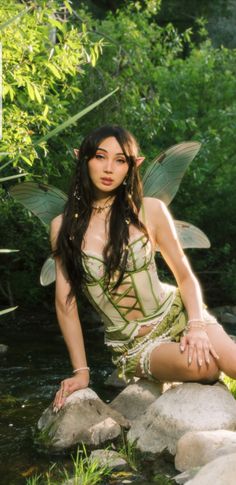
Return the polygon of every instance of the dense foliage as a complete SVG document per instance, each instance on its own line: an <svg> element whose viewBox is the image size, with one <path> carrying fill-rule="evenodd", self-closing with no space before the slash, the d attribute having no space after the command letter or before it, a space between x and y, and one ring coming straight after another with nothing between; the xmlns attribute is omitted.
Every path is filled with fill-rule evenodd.
<svg viewBox="0 0 236 485"><path fill-rule="evenodd" d="M161 150L179 141L194 139L202 142L202 148L199 156L192 165L172 206L172 210L177 218L185 219L201 227L208 234L213 247L206 251L192 251L188 253L203 285L208 300L211 304L234 303L236 294L235 223L236 194L232 182L236 174L234 136L236 115L235 90L235 51L227 48L213 48L202 20L198 21L198 36L202 39L200 45L194 45L189 29L180 35L170 23L161 28L153 20L153 13L150 9L140 10L136 3L116 12L116 15L109 13L102 22L92 18L85 12L80 14L89 27L112 39L90 76L91 90L87 88L86 76L84 79L83 94L89 98L95 87L99 90L98 78L102 78L107 89L119 85L120 89L116 97L116 107L114 111L114 99L110 108L101 109L98 117L92 115L93 120L84 120L85 133L92 126L111 120L125 125L133 131L140 142L142 150L149 161ZM187 58L182 54L188 44L189 54Z"/></svg>
<svg viewBox="0 0 236 485"><path fill-rule="evenodd" d="M49 167L41 163L40 150L36 144L37 140L68 117L68 113L72 114L74 101L81 90L80 83L81 76L88 64L95 65L102 47L101 39L94 43L88 34L85 24L80 25L80 30L68 21L69 12L67 8L69 2L38 2L27 9L14 0L1 2L0 15L0 22L9 20L17 13L22 14L2 30L3 62L3 102L4 114L3 137L1 144L1 151L8 152L16 165L23 162L29 166L36 162L43 172L48 172ZM39 146L47 155L47 146L43 141ZM61 148L65 154L68 148L65 141Z"/></svg>
<svg viewBox="0 0 236 485"><path fill-rule="evenodd" d="M60 1L29 3L27 7L14 0L1 1L0 14L0 29L3 57L3 136L0 147L2 163L0 167L3 184L7 188L4 177L27 170L29 174L37 174L42 181L53 175L61 178L64 169L67 173L71 170L72 158L72 146L62 134L59 144L50 147L43 138L51 130L75 114L74 101L80 91L81 78L85 71L94 67L102 49L102 38L94 42L90 37L84 24L78 28L68 21L71 11L70 3ZM39 294L38 285L38 255L48 252L47 236L37 220L29 220L28 214L4 197L4 190L1 190L1 215L0 219L1 247L17 246L20 250L20 256L12 259L13 263L7 267L2 257L1 272L1 281L6 280L0 285L1 295L6 297L6 291L2 288L8 288L7 298L12 301L14 293L28 304ZM13 280L13 289L9 284ZM12 274L9 279L10 269Z"/></svg>
<svg viewBox="0 0 236 485"><path fill-rule="evenodd" d="M157 22L160 2L124 2L116 12L108 13L99 19L86 8L70 12L57 1L49 6L54 9L54 14L46 13L44 19L37 24L39 13L37 9L24 16L14 29L17 40L10 34L4 49L5 103L6 116L3 149L14 154L14 159L23 168L29 163L33 164L29 172L41 176L62 189L67 189L72 163L72 149L90 129L106 122L119 123L130 129L137 137L148 162L161 150L183 140L199 140L202 144L201 152L190 168L173 203L171 209L176 218L187 220L197 225L206 232L213 244L210 250L189 251L188 254L204 288L209 304L235 303L236 287L236 226L234 220L236 197L233 181L236 174L234 137L236 116L235 82L235 51L224 47L213 47L202 19L195 24L195 29L198 33L198 43L194 43L190 28L181 33L170 23L161 26ZM5 207L0 220L0 232L4 235L2 247L16 247L12 228L6 233L3 228L14 225L14 209L24 233L17 244L17 248L22 249L17 258L23 258L18 263L19 271L29 269L37 281L39 268L46 253L45 244L38 222L26 217L25 213L11 204ZM51 140L42 148L35 148L31 140L58 124L69 114L74 113L118 86L120 90L103 105L82 119L78 127L70 128ZM68 43L73 55L63 55L63 46ZM18 35L27 36L23 51ZM30 282L27 295L37 298ZM54 33L54 45L49 40L50 28ZM15 0L6 4L22 8ZM91 51L95 57L94 68L87 64L92 62ZM53 65L59 73L48 67L48 63ZM17 47L23 60L17 57ZM20 84L20 75L24 80L24 84ZM28 47L33 43L33 51Z"/></svg>

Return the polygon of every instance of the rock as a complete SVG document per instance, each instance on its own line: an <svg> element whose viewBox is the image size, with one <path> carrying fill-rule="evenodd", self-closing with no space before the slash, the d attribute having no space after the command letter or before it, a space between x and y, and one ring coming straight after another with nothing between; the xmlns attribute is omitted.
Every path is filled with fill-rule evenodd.
<svg viewBox="0 0 236 485"><path fill-rule="evenodd" d="M123 388L127 385L124 379L120 378L118 375L118 371L116 368L109 377L108 375L108 377L104 383L107 387Z"/></svg>
<svg viewBox="0 0 236 485"><path fill-rule="evenodd" d="M106 466L117 471L121 470L125 470L129 469L128 463L126 461L118 452L110 450L104 449L105 450L101 449L102 450L96 450L91 452L89 459L90 461L94 461L98 463L101 466Z"/></svg>
<svg viewBox="0 0 236 485"><path fill-rule="evenodd" d="M167 390L172 389L180 385L180 384L184 384L181 382L163 382L162 385L162 393L166 392Z"/></svg>
<svg viewBox="0 0 236 485"><path fill-rule="evenodd" d="M219 457L202 467L200 471L196 474L194 478L186 482L186 485L212 485L210 484L219 485L235 485L236 481L236 453L228 455Z"/></svg>
<svg viewBox="0 0 236 485"><path fill-rule="evenodd" d="M220 306L212 309L211 312L216 318L220 320L221 323L230 324L235 324L236 322L236 306Z"/></svg>
<svg viewBox="0 0 236 485"><path fill-rule="evenodd" d="M129 420L133 420L145 412L148 406L154 402L161 395L162 391L162 383L157 383L151 382L146 379L139 379L137 383L133 384L129 384L110 404L112 408L119 412Z"/></svg>
<svg viewBox="0 0 236 485"><path fill-rule="evenodd" d="M222 323L228 324L232 324L232 325L236 323L236 315L235 315L231 313L227 312L222 315Z"/></svg>
<svg viewBox="0 0 236 485"><path fill-rule="evenodd" d="M191 479L197 474L201 467L195 467L197 468L193 468L175 476L173 478L177 484L182 485L189 481Z"/></svg>
<svg viewBox="0 0 236 485"><path fill-rule="evenodd" d="M181 437L177 444L177 450L175 458L175 468L180 471L185 471L193 467L202 466L220 456L233 453L236 453L236 432L224 430L208 431L189 432Z"/></svg>
<svg viewBox="0 0 236 485"><path fill-rule="evenodd" d="M86 388L75 392L68 397L63 408L57 413L53 412L52 403L44 412L38 422L37 442L52 451L59 451L81 442L88 445L99 445L120 435L121 431L121 427L128 427L129 423L125 418L102 401L92 389Z"/></svg>
<svg viewBox="0 0 236 485"><path fill-rule="evenodd" d="M4 344L0 344L0 354L3 354L7 352L8 348L8 346Z"/></svg>
<svg viewBox="0 0 236 485"><path fill-rule="evenodd" d="M215 385L205 385L197 383L185 383L167 391L152 404L148 408L144 414L131 422L131 427L127 436L130 442L137 440L136 445L139 450L155 453L162 452L166 447L171 454L175 454L177 441L188 431L198 431L223 429L235 431L236 427L236 403L233 397L224 385L219 384Z"/></svg>

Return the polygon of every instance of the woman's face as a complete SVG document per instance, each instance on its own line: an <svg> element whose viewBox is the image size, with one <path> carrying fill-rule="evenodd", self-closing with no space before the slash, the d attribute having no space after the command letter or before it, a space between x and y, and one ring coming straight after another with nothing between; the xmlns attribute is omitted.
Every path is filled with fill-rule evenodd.
<svg viewBox="0 0 236 485"><path fill-rule="evenodd" d="M121 147L115 137L112 136L105 139L100 143L94 156L88 162L88 169L89 175L95 190L95 194L96 198L106 197L112 194L123 182L128 172L129 166Z"/></svg>

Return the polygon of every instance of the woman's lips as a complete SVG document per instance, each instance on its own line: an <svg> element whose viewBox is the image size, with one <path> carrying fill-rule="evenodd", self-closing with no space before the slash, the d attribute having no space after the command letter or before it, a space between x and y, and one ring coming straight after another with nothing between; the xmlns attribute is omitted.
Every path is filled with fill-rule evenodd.
<svg viewBox="0 0 236 485"><path fill-rule="evenodd" d="M105 185L111 185L113 183L113 179L107 178L101 178L101 182Z"/></svg>

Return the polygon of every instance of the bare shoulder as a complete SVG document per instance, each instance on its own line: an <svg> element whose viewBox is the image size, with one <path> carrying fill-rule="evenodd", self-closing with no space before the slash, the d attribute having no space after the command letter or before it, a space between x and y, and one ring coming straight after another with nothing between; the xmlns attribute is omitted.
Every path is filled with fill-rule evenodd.
<svg viewBox="0 0 236 485"><path fill-rule="evenodd" d="M57 237L61 227L63 218L63 214L60 214L53 219L52 220L50 226L50 237L52 248L53 249L55 249Z"/></svg>
<svg viewBox="0 0 236 485"><path fill-rule="evenodd" d="M63 218L63 214L60 214L53 219L52 220L50 225L51 229L51 232L55 233L59 231L61 227Z"/></svg>
<svg viewBox="0 0 236 485"><path fill-rule="evenodd" d="M152 240L153 246L155 249L157 244L156 239L157 230L163 227L163 222L166 217L165 212L167 209L164 203L160 199L149 197L144 197L142 203L142 207L140 211L140 218L145 225L148 231L150 239Z"/></svg>
<svg viewBox="0 0 236 485"><path fill-rule="evenodd" d="M166 210L166 206L163 201L159 199L151 197L144 197L143 200L143 206L146 218L152 220L153 217L157 218L159 215L163 214Z"/></svg>
<svg viewBox="0 0 236 485"><path fill-rule="evenodd" d="M163 230L164 234L170 227L172 232L175 231L174 224L172 216L164 202L157 198L145 197L143 200L143 206L144 210L143 219L145 216L145 221L143 221L148 229L150 234L154 235L157 239L157 234L160 235Z"/></svg>

